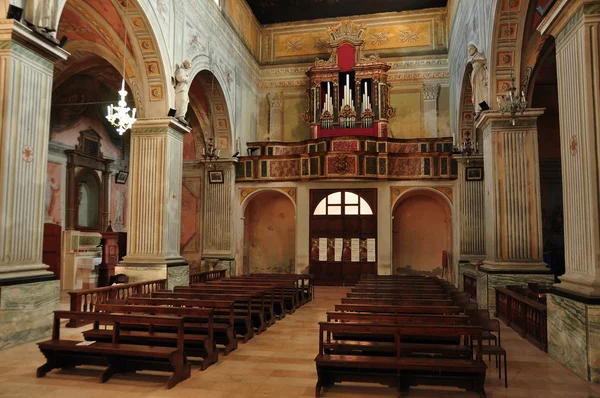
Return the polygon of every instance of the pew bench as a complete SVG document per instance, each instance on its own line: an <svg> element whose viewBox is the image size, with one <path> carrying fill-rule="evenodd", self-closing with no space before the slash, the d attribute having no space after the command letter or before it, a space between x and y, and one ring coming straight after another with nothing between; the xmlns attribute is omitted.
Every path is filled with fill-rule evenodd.
<svg viewBox="0 0 600 398"><path fill-rule="evenodd" d="M159 306L167 308L191 307L204 308L210 308L214 309L213 322L213 337L216 344L223 345L225 349L224 355L227 355L238 347L238 341L236 337L236 316L233 304L233 301L213 300L198 300L149 298L147 297L130 297L125 300L125 304L130 305L155 306ZM241 338L245 342L253 336L253 330L250 323L249 315L247 313L239 318L244 326ZM186 332L197 333L205 333L204 326L190 325L186 325Z"/></svg>
<svg viewBox="0 0 600 398"><path fill-rule="evenodd" d="M167 383L167 388L172 388L178 383L190 377L191 369L184 352L184 319L180 317L140 315L121 315L93 312L81 312L55 311L51 339L37 344L46 359L46 363L37 369L37 377L44 377L49 371L59 368L71 368L81 365L107 366L100 378L101 383L107 382L115 373L124 373L145 370L152 370L173 372ZM122 342L122 337L120 325L143 325L149 328L155 326L166 326L176 328L177 344L173 347L161 347L148 345L126 344ZM60 319L75 319L79 321L108 324L112 325L110 342L91 342L60 339Z"/></svg>
<svg viewBox="0 0 600 398"><path fill-rule="evenodd" d="M485 397L484 384L487 367L481 356L479 351L474 360L472 354L456 357L456 353L448 348L435 348L433 344L418 346L406 342L407 338L424 335L445 337L458 336L466 344L472 337L481 336L481 328L476 326L439 326L427 325L409 326L320 322L319 353L315 359L317 369L318 379L315 390L315 396L319 397L322 387L331 387L335 382L351 381L374 382L396 387L399 396L412 386L423 384L453 386L477 392L480 397ZM351 354L344 352L336 353L336 344L344 344L334 340L336 334L364 335L384 339L391 337L391 343L373 345L369 341L349 342L354 345ZM456 350L466 350L459 345Z"/></svg>
<svg viewBox="0 0 600 398"><path fill-rule="evenodd" d="M203 358L200 370L204 370L214 363L218 362L218 353L213 336L213 309L201 308L171 307L132 305L98 304L96 308L99 312L114 314L170 315L184 318L184 351L187 357L199 357ZM173 327L157 326L148 329L140 325L134 325L120 324L120 337L122 342L129 344L137 344L159 346L177 346L177 331ZM110 342L112 337L112 330L100 328L97 322L93 328L83 332L84 338L88 341Z"/></svg>

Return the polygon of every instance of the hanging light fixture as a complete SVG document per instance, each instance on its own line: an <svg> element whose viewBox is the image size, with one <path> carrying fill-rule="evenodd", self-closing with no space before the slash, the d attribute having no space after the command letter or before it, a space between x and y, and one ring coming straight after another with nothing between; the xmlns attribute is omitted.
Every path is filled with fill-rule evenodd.
<svg viewBox="0 0 600 398"><path fill-rule="evenodd" d="M121 89L118 93L120 97L117 107L111 104L107 108L107 113L106 118L116 129L120 136L126 131L132 127L133 123L135 123L137 119L135 118L136 112L136 108L130 108L127 106L126 97L128 93L125 89L125 56L127 48L126 46L127 42L127 12L128 2L124 2L123 4L125 15L124 28L125 28L123 44L124 42L123 51L123 70L122 77L123 77Z"/></svg>
<svg viewBox="0 0 600 398"><path fill-rule="evenodd" d="M507 93L504 95L498 95L497 98L499 109L502 114L509 113L512 119L511 122L513 126L516 124L516 116L519 111L522 115L527 107L527 102L523 91L519 92L515 86L514 67L514 54L511 60L511 69L510 86ZM509 35L512 35L510 7L509 4L508 17L509 18L508 29Z"/></svg>

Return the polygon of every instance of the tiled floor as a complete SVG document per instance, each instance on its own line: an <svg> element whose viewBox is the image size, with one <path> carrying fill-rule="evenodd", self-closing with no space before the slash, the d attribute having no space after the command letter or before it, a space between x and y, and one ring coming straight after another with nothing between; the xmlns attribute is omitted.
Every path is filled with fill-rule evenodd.
<svg viewBox="0 0 600 398"><path fill-rule="evenodd" d="M313 396L316 379L314 360L318 344L318 323L347 290L343 288L316 288L316 300L279 322L226 357L221 356L218 363L202 372L192 367L192 377L170 390L165 389L166 374L148 374L116 375L105 384L98 383L99 370L79 368L71 371L53 371L44 378L36 379L34 370L44 362L35 342L0 352L0 397L100 397L104 398L171 397L231 398L240 397L302 397ZM503 381L499 381L494 363L490 364L486 385L487 396L507 398L577 398L600 397L600 386L588 383L566 369L522 339L510 329L504 328L502 338L509 355L509 388L505 390ZM369 384L346 384L337 385L324 392L323 397L396 397L395 389ZM415 388L410 391L410 398L431 398L478 397L473 393L453 389ZM65 329L65 336L77 336L81 330Z"/></svg>

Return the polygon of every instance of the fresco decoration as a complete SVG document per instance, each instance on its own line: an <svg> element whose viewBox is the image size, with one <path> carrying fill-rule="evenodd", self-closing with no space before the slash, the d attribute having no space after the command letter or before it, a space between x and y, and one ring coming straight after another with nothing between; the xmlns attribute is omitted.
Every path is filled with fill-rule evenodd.
<svg viewBox="0 0 600 398"><path fill-rule="evenodd" d="M194 59L196 56L207 53L207 47L208 41L205 35L196 28L189 23L186 23L185 47L186 55L186 59Z"/></svg>
<svg viewBox="0 0 600 398"><path fill-rule="evenodd" d="M228 16L236 29L242 40L248 47L252 54L257 58L259 57L260 38L261 36L260 26L244 0L226 0L224 11Z"/></svg>
<svg viewBox="0 0 600 398"><path fill-rule="evenodd" d="M391 50L415 47L428 47L432 45L432 27L430 22L422 22L424 23L404 24L396 26L376 27L371 27L367 29L366 34L365 51ZM330 37L324 32L312 32L310 33L302 33L282 34L274 36L274 51L275 58L315 56L326 54Z"/></svg>
<svg viewBox="0 0 600 398"><path fill-rule="evenodd" d="M127 232L127 207L128 185L128 181L124 184L117 184L111 179L111 201L110 218L114 232Z"/></svg>
<svg viewBox="0 0 600 398"><path fill-rule="evenodd" d="M47 223L61 224L61 219L62 205L61 200L62 178L62 169L63 165L59 163L47 162L47 174L45 190L44 222Z"/></svg>

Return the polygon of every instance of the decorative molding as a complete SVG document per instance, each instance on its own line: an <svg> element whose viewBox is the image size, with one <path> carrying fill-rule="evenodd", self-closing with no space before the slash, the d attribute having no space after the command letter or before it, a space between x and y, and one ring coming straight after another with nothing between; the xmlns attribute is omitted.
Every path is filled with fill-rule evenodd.
<svg viewBox="0 0 600 398"><path fill-rule="evenodd" d="M423 99L427 101L431 101L436 100L438 99L441 87L442 86L438 83L434 83L436 84L423 84L422 89Z"/></svg>

